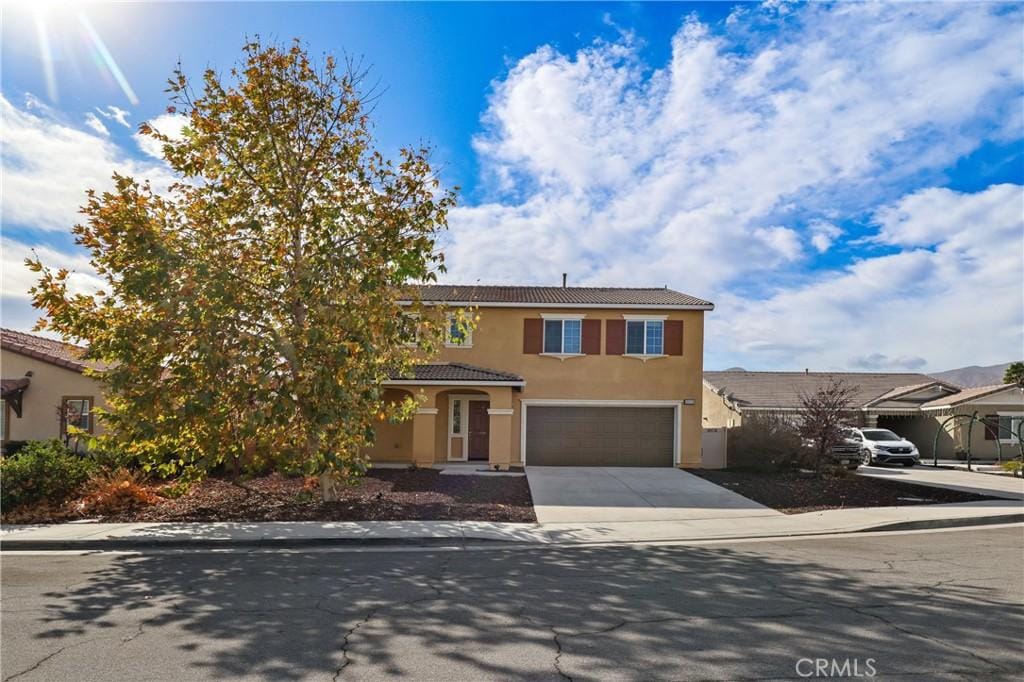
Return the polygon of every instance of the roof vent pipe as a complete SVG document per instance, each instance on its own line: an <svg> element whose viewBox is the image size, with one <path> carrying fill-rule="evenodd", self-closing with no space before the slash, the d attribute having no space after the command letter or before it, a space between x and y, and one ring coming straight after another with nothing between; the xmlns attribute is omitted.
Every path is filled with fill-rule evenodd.
<svg viewBox="0 0 1024 682"><path fill-rule="evenodd" d="M565 288L567 287L567 273L562 273L562 287Z"/></svg>

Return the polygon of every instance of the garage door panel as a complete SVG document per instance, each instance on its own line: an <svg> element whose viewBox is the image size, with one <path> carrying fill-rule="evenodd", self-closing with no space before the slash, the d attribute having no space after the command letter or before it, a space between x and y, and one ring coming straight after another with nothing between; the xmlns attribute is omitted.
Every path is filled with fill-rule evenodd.
<svg viewBox="0 0 1024 682"><path fill-rule="evenodd" d="M675 431L675 410L667 407L529 406L526 413L526 463L531 466L547 465L556 466L672 466Z"/></svg>

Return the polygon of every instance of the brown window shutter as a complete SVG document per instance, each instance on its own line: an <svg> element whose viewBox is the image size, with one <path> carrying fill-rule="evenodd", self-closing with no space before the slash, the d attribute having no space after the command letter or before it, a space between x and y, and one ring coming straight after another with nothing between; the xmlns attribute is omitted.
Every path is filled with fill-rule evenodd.
<svg viewBox="0 0 1024 682"><path fill-rule="evenodd" d="M584 319L582 322L582 340L581 349L582 353L589 355L598 355L601 351L601 320L595 319Z"/></svg>
<svg viewBox="0 0 1024 682"><path fill-rule="evenodd" d="M543 332L543 320L538 318L526 318L524 321L523 350L524 354L538 354L542 352Z"/></svg>
<svg viewBox="0 0 1024 682"><path fill-rule="evenodd" d="M612 355L621 355L625 353L625 320L608 320L606 326L606 334L605 353Z"/></svg>
<svg viewBox="0 0 1024 682"><path fill-rule="evenodd" d="M664 324L664 353L668 355L679 356L683 355L683 322L678 320L667 320Z"/></svg>
<svg viewBox="0 0 1024 682"><path fill-rule="evenodd" d="M999 415L987 415L982 419L985 426L984 435L984 440L996 440L997 436L999 421Z"/></svg>

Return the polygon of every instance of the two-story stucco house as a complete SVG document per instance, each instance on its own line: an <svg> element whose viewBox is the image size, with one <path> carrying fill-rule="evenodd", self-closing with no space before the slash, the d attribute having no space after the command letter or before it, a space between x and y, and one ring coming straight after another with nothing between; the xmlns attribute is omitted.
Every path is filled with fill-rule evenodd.
<svg viewBox="0 0 1024 682"><path fill-rule="evenodd" d="M701 459L701 409L704 312L714 309L712 303L665 288L616 288L428 285L418 288L422 301L454 309L473 307L478 319L475 330L461 339L454 330L440 357L417 367L413 376L395 377L386 386L392 400L411 393L420 397L421 405L412 420L400 424L380 423L374 447L368 453L372 462L406 462L424 466L454 462L477 462L499 468L524 465L665 466L699 467Z"/></svg>

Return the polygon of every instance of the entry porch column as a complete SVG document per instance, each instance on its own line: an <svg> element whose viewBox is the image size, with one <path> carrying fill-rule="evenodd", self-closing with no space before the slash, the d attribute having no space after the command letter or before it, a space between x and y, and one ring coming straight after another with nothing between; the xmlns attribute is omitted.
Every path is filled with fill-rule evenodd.
<svg viewBox="0 0 1024 682"><path fill-rule="evenodd" d="M512 419L514 412L512 405L512 391L510 387L488 389L490 401L488 410L489 420L489 465L506 471L509 467L512 460Z"/></svg>

